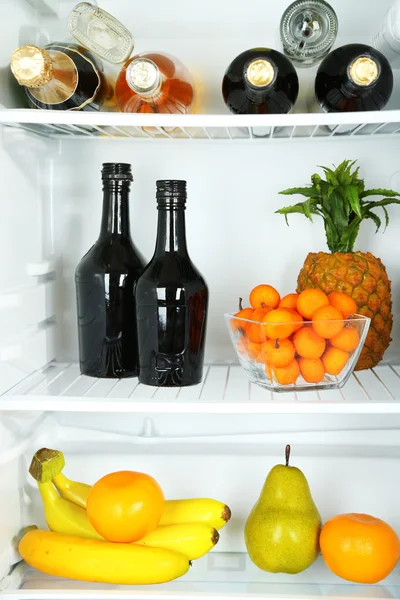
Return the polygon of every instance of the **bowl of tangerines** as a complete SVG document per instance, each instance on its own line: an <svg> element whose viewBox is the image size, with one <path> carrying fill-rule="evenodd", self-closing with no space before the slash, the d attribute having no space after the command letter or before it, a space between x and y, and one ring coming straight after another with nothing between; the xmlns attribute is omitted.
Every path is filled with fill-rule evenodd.
<svg viewBox="0 0 400 600"><path fill-rule="evenodd" d="M276 392L311 389L333 389L342 387L350 376L356 364L367 335L370 319L356 313L356 304L352 298L341 292L333 292L327 295L318 288L307 289L299 294L291 293L281 298L279 293L272 285L263 284L255 287L250 294L250 307L243 307L241 298L238 312L225 315L229 333L240 363L246 372L251 382Z"/></svg>

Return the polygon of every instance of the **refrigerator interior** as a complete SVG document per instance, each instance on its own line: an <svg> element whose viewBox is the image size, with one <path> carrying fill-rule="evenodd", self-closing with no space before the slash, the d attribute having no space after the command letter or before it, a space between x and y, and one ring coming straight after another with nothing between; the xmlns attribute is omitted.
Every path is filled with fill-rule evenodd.
<svg viewBox="0 0 400 600"><path fill-rule="evenodd" d="M1 177L0 272L0 593L7 598L81 598L118 596L153 599L169 598L310 597L400 597L399 568L379 586L350 585L331 574L321 560L296 578L264 573L252 565L245 552L242 528L270 467L282 460L285 443L293 444L293 463L304 470L324 521L339 512L365 511L384 519L400 532L398 500L400 369L396 366L400 350L400 269L396 252L400 218L397 207L389 207L390 224L384 235L369 222L362 225L358 247L382 258L393 284L394 337L382 367L355 375L342 391L275 396L249 383L235 359L222 314L235 310L239 296L246 298L253 285L266 281L286 294L294 290L298 273L308 252L326 249L322 224L297 216L290 217L290 229L275 211L289 201L278 191L307 183L319 165L337 164L344 159L357 159L368 186L400 189L399 145L400 109L399 76L395 72L396 88L386 112L368 116L355 135L336 135L317 123L337 123L329 116L304 116L315 69L299 70L301 93L295 116L242 120L237 128L223 103L219 88L226 65L243 49L261 44L279 48L277 26L287 2L208 1L191 5L180 0L150 4L106 0L100 4L134 31L136 52L157 48L179 56L193 71L199 94L199 117L188 115L189 132L205 139L167 139L159 129L156 139L147 138L138 127L133 138L115 133L143 124L132 115L49 114L20 109L23 98L10 79L8 65L11 51L22 43L69 39L64 20L76 2L68 0L5 0L0 51L0 171ZM102 201L100 164L111 161L131 162L135 181L131 193L131 235L147 259L153 254L156 230L155 179L180 178L188 180L187 233L190 255L211 288L204 384L188 390L156 390L128 382L93 381L79 376L74 281L74 268L98 235ZM16 564L15 537L21 527L31 524L44 525L40 498L27 471L33 452L42 446L57 447L65 452L69 477L91 483L106 472L126 468L148 472L158 479L167 497L208 496L219 498L231 506L233 519L222 531L219 545L181 580L149 588L109 586L57 580ZM337 45L352 41L369 42L390 5L390 0L332 1L341 23ZM253 136L272 127L277 128L275 139ZM285 127L292 119L298 130ZM92 135L91 125L101 125Z"/></svg>

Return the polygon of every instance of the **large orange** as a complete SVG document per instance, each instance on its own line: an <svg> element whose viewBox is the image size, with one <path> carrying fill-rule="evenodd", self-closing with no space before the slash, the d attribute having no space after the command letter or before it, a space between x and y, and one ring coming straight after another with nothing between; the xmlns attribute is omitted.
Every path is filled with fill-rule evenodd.
<svg viewBox="0 0 400 600"><path fill-rule="evenodd" d="M136 541L142 538L157 527L163 512L164 504L164 495L159 485L154 478L144 473L129 471L121 471L109 474L103 477L94 484L90 490L87 500L87 514L92 525L100 535L112 542L123 542L127 543Z"/></svg>
<svg viewBox="0 0 400 600"><path fill-rule="evenodd" d="M320 546L323 557L328 567L337 575L346 580L358 583L369 584L377 583L389 575L396 565L400 557L400 542L396 533L386 522L366 514L349 513L336 516L328 521L323 527L320 538Z"/></svg>

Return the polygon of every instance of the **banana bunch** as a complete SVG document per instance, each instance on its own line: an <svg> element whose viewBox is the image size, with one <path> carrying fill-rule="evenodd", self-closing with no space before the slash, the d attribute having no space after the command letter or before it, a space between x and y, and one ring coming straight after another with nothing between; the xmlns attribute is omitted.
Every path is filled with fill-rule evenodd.
<svg viewBox="0 0 400 600"><path fill-rule="evenodd" d="M19 552L29 565L51 575L89 581L125 584L162 583L179 577L188 571L190 562L204 555L213 548L219 539L218 531L227 523L231 515L229 507L217 500L202 498L165 501L164 511L158 527L140 540L131 544L117 544L108 542L92 527L86 512L86 503L90 486L67 478L62 472L65 462L62 452L43 448L34 455L29 471L37 482L43 503L46 521L51 531L37 530L29 531L22 539L19 545Z"/></svg>

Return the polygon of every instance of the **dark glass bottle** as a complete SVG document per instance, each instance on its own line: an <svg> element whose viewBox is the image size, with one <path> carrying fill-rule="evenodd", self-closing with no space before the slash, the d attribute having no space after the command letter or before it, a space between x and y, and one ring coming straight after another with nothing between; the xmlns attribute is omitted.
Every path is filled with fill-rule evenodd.
<svg viewBox="0 0 400 600"><path fill-rule="evenodd" d="M80 365L82 374L96 377L119 378L138 375L138 357L135 306L134 286L145 265L144 259L133 243L130 235L129 214L129 194L132 177L130 164L121 163L104 163L102 173L104 197L101 227L99 238L81 261L76 270L76 280Z"/></svg>
<svg viewBox="0 0 400 600"><path fill-rule="evenodd" d="M87 49L82 48L76 44L52 43L43 48L30 45L22 46L13 52L11 62L11 69L19 84L24 86L30 107L45 110L100 110L101 105L112 96L113 91L103 75L101 61L95 59Z"/></svg>
<svg viewBox="0 0 400 600"><path fill-rule="evenodd" d="M199 383L202 379L208 303L208 288L203 278L190 259L186 244L185 223L186 181L157 181L158 227L155 254L138 280L136 288L137 318L140 370L139 381L144 384L156 386L187 386Z"/></svg>
<svg viewBox="0 0 400 600"><path fill-rule="evenodd" d="M298 76L295 69L289 59L276 50L264 48L257 48L248 50L237 56L229 66L223 78L222 89L224 100L230 111L236 114L271 114L288 113L294 105L297 99L299 88Z"/></svg>
<svg viewBox="0 0 400 600"><path fill-rule="evenodd" d="M393 88L393 73L388 61L382 53L368 45L362 44L349 44L338 48L329 54L323 61L318 70L315 81L315 94L317 102L325 112L342 112L380 110L386 105L390 98Z"/></svg>

